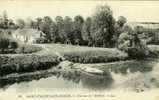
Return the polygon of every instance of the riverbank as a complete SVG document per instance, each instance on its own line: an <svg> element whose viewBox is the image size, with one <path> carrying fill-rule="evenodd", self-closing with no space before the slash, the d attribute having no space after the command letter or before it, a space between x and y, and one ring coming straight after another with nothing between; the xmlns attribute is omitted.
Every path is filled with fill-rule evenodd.
<svg viewBox="0 0 159 100"><path fill-rule="evenodd" d="M32 72L40 70L45 70L56 66L60 63L59 56L61 56L65 58L67 60L76 63L90 64L97 63L106 63L110 62L114 63L120 61L127 62L128 58L129 59L127 54L114 48L102 48L90 47L78 46L59 44L39 44L35 46L42 47L42 50L35 52L31 54L0 54L0 76L3 76L14 73L21 73ZM149 47L153 56L155 56L159 55L159 46L151 45ZM126 66L132 66L130 65L132 64L128 65ZM120 67L117 68L120 69ZM145 66L147 65L142 65Z"/></svg>
<svg viewBox="0 0 159 100"><path fill-rule="evenodd" d="M0 76L2 76L14 73L20 73L31 72L39 70L45 70L52 67L57 65L60 62L56 59L59 58L55 55L44 55L28 54L10 54L8 55L0 55Z"/></svg>
<svg viewBox="0 0 159 100"><path fill-rule="evenodd" d="M158 70L159 66L158 65L158 60L156 59L152 60L138 61L133 60L127 61L122 61L111 63L90 64L86 64L74 63L73 66L77 68L78 67L80 68L84 66L86 67L90 67L97 68L111 74L108 76L100 76L102 77L97 76L93 76L88 74L84 74L81 72L77 72L77 70L73 69L75 68L66 70L62 69L58 69L58 67L54 67L49 69L36 71L35 72L17 73L6 75L7 76L0 77L0 84L1 88L7 89L7 88L15 83L19 83L23 82L26 84L30 84L34 80L33 84L34 83L40 83L42 79L43 80L47 80L47 79L51 80L54 76L55 77L62 82L62 80L69 81L73 82L74 84L78 84L80 80L81 82L82 80L83 85L87 86L87 88L100 89L98 88L103 89L107 88L107 86L111 86L112 89L117 88L121 88L121 87L130 89L131 90L137 92L142 92L146 90L149 90L153 88L157 88L159 86L158 83L159 82L158 77L159 77ZM108 82L108 79L112 79L110 80ZM52 78L48 78L48 77L52 77ZM48 84L47 81L46 84ZM55 83L50 83L53 84ZM140 85L135 85L138 84ZM57 86L52 86L55 87Z"/></svg>

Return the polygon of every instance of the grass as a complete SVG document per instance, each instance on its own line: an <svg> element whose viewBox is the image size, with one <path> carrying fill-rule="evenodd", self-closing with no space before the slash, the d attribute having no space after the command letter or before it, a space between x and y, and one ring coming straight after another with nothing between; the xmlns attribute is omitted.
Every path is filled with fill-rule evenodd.
<svg viewBox="0 0 159 100"><path fill-rule="evenodd" d="M28 54L37 52L41 50L42 50L42 48L38 46L32 45L28 45L26 44L24 45L25 44L21 45L14 51L18 54Z"/></svg>
<svg viewBox="0 0 159 100"><path fill-rule="evenodd" d="M59 55L62 56L68 60L73 62L80 63L98 63L117 61L122 60L126 60L128 56L126 53L122 52L117 49L113 48L103 48L93 47L77 46L70 45L58 44L44 44L40 45L42 46L46 49L44 50L52 54L56 54L58 52Z"/></svg>

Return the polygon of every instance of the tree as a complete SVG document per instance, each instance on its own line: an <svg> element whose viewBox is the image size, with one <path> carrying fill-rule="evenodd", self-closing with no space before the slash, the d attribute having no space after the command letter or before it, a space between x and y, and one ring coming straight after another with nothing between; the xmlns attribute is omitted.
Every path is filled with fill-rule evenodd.
<svg viewBox="0 0 159 100"><path fill-rule="evenodd" d="M119 43L118 47L119 49L124 51L127 52L130 57L135 58L142 58L146 56L147 54L148 56L149 51L146 45L142 43L142 41L140 37L139 38L139 33L142 34L140 29L138 30L137 26L132 32L132 28L131 30L130 27L126 27L129 28L126 32L125 30L124 32L120 34L118 41L119 42L118 45Z"/></svg>
<svg viewBox="0 0 159 100"><path fill-rule="evenodd" d="M132 45L131 41L133 37L132 35L133 33L133 29L129 26L128 25L124 27L126 28L124 30L120 35L118 39L118 48L123 51L128 52L128 50Z"/></svg>
<svg viewBox="0 0 159 100"><path fill-rule="evenodd" d="M72 20L69 16L65 16L64 21L64 33L66 34L66 38L65 43L68 43L66 44L71 43L72 43L73 39L74 38L72 32L73 34L73 21Z"/></svg>
<svg viewBox="0 0 159 100"><path fill-rule="evenodd" d="M127 21L127 19L123 16L119 16L117 22L117 24L121 27L125 26L124 25Z"/></svg>
<svg viewBox="0 0 159 100"><path fill-rule="evenodd" d="M59 16L58 15L55 19L57 26L59 36L61 40L61 41L59 42L64 43L65 39L66 39L66 35L64 31L64 22L63 17Z"/></svg>
<svg viewBox="0 0 159 100"><path fill-rule="evenodd" d="M83 17L80 15L78 15L74 17L73 29L74 43L79 45L83 40L82 37L81 32L82 34L82 29L84 21Z"/></svg>
<svg viewBox="0 0 159 100"><path fill-rule="evenodd" d="M84 23L82 29L82 36L83 40L87 42L89 47L90 46L93 44L93 43L91 35L91 27L92 21L91 17L88 17Z"/></svg>
<svg viewBox="0 0 159 100"><path fill-rule="evenodd" d="M24 20L22 19L18 19L16 20L16 24L20 29L21 27L21 29L25 27L26 24Z"/></svg>
<svg viewBox="0 0 159 100"><path fill-rule="evenodd" d="M42 21L39 26L40 30L44 32L46 34L46 38L48 41L49 43L51 40L51 36L50 31L51 25L53 21L52 20L49 16L45 16L42 20Z"/></svg>
<svg viewBox="0 0 159 100"><path fill-rule="evenodd" d="M42 22L42 18L38 17L37 19L36 17L37 29L40 30L40 25Z"/></svg>
<svg viewBox="0 0 159 100"><path fill-rule="evenodd" d="M93 38L93 39L95 42L95 46L111 47L115 46L114 45L112 38L113 38L114 31L114 27L115 21L113 17L113 13L109 6L107 5L102 5L104 6L99 6L97 7L92 19L93 21L92 20L93 24L92 22L91 34Z"/></svg>
<svg viewBox="0 0 159 100"><path fill-rule="evenodd" d="M8 28L8 23L9 19L8 21L8 16L6 11L4 11L3 14L3 27L4 29Z"/></svg>
<svg viewBox="0 0 159 100"><path fill-rule="evenodd" d="M53 23L50 25L50 31L51 41L55 43L58 42L60 42L60 37L59 37L57 24L55 22L51 22Z"/></svg>
<svg viewBox="0 0 159 100"><path fill-rule="evenodd" d="M115 33L113 37L113 40L116 44L115 46L119 45L116 43L119 43L117 41L121 33L122 33L126 30L123 29L126 29L124 25L127 21L127 19L125 17L121 16L119 16L117 21L116 22L114 27L115 29ZM127 26L126 25L126 27L127 27ZM128 29L129 29L129 28L128 27Z"/></svg>

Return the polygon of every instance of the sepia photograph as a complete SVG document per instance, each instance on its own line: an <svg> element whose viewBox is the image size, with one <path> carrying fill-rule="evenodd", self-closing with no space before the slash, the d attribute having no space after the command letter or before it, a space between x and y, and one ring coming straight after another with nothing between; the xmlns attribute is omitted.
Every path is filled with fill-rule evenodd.
<svg viewBox="0 0 159 100"><path fill-rule="evenodd" d="M126 0L122 1L118 0L0 0L0 100L54 100L59 99L82 100L159 100L159 1L136 1Z"/></svg>

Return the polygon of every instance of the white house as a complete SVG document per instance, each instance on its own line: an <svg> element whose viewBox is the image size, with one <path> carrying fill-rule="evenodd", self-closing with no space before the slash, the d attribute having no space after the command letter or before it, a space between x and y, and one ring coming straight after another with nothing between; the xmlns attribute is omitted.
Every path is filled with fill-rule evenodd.
<svg viewBox="0 0 159 100"><path fill-rule="evenodd" d="M12 33L12 37L18 41L19 42L31 44L36 42L35 41L39 38L43 38L45 35L43 32L36 29L18 29Z"/></svg>

